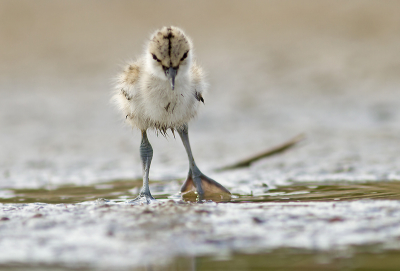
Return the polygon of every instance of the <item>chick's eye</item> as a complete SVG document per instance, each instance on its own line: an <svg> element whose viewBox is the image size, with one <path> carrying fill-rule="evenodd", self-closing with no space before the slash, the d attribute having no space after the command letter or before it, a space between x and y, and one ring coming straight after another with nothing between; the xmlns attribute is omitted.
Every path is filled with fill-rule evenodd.
<svg viewBox="0 0 400 271"><path fill-rule="evenodd" d="M188 53L189 52L185 52L181 59L182 62L186 57L187 57Z"/></svg>
<svg viewBox="0 0 400 271"><path fill-rule="evenodd" d="M157 62L161 62L156 56L155 54L152 54L153 59L157 61Z"/></svg>

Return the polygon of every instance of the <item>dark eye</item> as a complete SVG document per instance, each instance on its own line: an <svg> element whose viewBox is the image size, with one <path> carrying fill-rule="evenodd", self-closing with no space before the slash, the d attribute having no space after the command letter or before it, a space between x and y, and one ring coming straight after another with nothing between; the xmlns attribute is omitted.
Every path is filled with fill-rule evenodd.
<svg viewBox="0 0 400 271"><path fill-rule="evenodd" d="M187 56L188 54L188 52L189 51L185 52L181 59L182 62Z"/></svg>
<svg viewBox="0 0 400 271"><path fill-rule="evenodd" d="M152 54L154 60L158 61L156 62L161 62L156 56L155 54Z"/></svg>

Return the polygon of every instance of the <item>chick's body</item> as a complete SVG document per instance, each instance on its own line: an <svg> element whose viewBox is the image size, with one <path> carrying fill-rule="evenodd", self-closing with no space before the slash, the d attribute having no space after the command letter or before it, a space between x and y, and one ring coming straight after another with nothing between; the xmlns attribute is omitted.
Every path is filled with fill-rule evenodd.
<svg viewBox="0 0 400 271"><path fill-rule="evenodd" d="M192 59L193 55L191 42L183 33L180 29L173 27L166 28L164 28L154 34L148 45L144 56L135 62L128 65L119 77L116 92L114 98L119 106L129 124L141 130L152 128L159 130L165 133L167 129L178 129L189 122L197 114L199 101L203 101L202 96L206 86L202 70ZM177 72L173 89L170 81L166 78L165 71L170 68L176 68Z"/></svg>

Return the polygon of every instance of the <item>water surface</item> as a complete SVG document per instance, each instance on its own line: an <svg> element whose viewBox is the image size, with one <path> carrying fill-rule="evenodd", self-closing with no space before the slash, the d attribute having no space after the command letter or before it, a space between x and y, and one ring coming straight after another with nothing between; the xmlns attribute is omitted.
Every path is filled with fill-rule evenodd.
<svg viewBox="0 0 400 271"><path fill-rule="evenodd" d="M355 183L348 182L320 183L298 183L286 186L281 186L271 189L265 185L265 193L254 195L247 195L233 194L232 200L223 202L297 202L320 201L344 201L366 199L389 200L400 200L400 182L389 182L377 182ZM142 180L131 180L118 180L86 186L76 186L72 185L59 187L51 189L11 189L0 191L3 195L0 194L0 203L30 203L39 202L52 204L69 203L77 203L96 200L100 198L111 200L118 202L135 198L142 184ZM172 181L154 182L150 183L154 191L153 195L157 199L165 200L170 198L177 199L181 197L179 193L172 190L171 186L175 189L177 181ZM194 201L191 198L187 200Z"/></svg>

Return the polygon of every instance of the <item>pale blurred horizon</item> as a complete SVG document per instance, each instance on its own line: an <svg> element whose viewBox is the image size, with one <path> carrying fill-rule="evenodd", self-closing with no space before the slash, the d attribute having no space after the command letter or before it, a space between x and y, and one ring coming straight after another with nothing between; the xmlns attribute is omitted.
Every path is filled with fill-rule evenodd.
<svg viewBox="0 0 400 271"><path fill-rule="evenodd" d="M221 60L238 59L238 53L249 62L254 57L251 50L264 50L264 55L258 57L274 56L276 58L264 60L275 64L275 69L283 68L292 61L297 65L307 59L314 60L323 52L332 54L322 61L331 64L330 60L336 56L343 57L343 47L356 56L345 55L350 58L363 55L365 64L381 64L382 59L390 63L389 53L398 52L400 21L398 14L400 4L396 2L330 1L249 1L245 3L240 1L208 1L196 2L174 1L165 2L147 1L115 1L111 2L87 1L9 1L1 0L0 5L0 31L1 35L0 52L2 81L7 76L13 78L50 78L54 76L67 78L94 76L99 73L110 73L118 71L118 64L122 64L129 58L133 59L141 53L145 41L153 31L165 25L176 25L187 31L194 41L198 58L209 70L214 70ZM379 53L375 58L367 52ZM390 50L382 53L381 49ZM277 55L272 54L275 49Z"/></svg>

